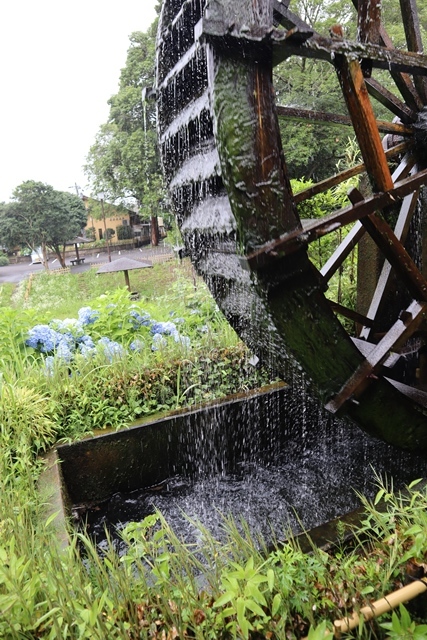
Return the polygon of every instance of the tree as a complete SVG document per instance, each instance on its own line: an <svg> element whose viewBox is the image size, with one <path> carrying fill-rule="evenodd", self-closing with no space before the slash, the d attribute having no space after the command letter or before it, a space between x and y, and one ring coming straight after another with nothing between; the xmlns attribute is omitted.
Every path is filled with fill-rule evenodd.
<svg viewBox="0 0 427 640"><path fill-rule="evenodd" d="M41 246L44 267L48 269L47 255L48 249L55 252L62 267L65 267L65 248L67 243L80 233L82 228L86 225L87 217L85 206L78 196L65 192L56 191L49 185L40 182L30 181L25 181L14 190L12 202L0 207L0 239L1 243L11 249L17 246L26 246L33 250Z"/></svg>
<svg viewBox="0 0 427 640"><path fill-rule="evenodd" d="M95 140L89 151L85 171L89 179L94 194L102 192L109 201L134 199L142 210L142 215L150 218L152 222L152 244L158 244L157 210L166 199L163 184L157 140L155 104L142 99L143 88L153 87L155 71L155 47L157 23L157 19L146 33L136 32L132 33L125 67L121 71L118 93L109 99L110 110L108 122L101 126Z"/></svg>

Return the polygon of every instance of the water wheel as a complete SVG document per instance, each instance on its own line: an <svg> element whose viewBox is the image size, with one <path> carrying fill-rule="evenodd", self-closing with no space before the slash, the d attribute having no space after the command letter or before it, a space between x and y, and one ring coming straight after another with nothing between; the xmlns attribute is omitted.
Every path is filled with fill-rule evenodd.
<svg viewBox="0 0 427 640"><path fill-rule="evenodd" d="M164 0L158 31L156 89L161 156L173 206L191 260L207 282L225 316L247 344L287 379L290 361L303 369L327 410L355 421L370 434L402 448L427 451L426 337L427 283L422 266L424 218L423 188L427 181L426 157L427 153L427 57L423 55L415 0L401 0L402 22L406 29L407 51L395 49L381 22L381 0L354 0L358 15L357 40L344 40L339 26L326 36L318 34L291 11L289 0ZM293 195L282 149L279 118L306 118L324 122L333 121L334 115L298 110L276 104L272 78L273 67L292 55L328 61L340 84L348 113L337 117L353 126L363 160L357 167L334 175L300 193ZM327 298L328 281L355 247L364 241L379 268L373 285L364 286L372 266L362 247L359 252L359 305L353 310ZM347 206L319 220L301 221L298 210L302 202L362 171L366 173L369 189L352 188ZM350 230L330 259L318 270L309 259L308 245L337 229ZM375 79L375 69L385 69L394 82L392 92ZM372 101L379 101L390 113L389 121L376 121Z"/></svg>

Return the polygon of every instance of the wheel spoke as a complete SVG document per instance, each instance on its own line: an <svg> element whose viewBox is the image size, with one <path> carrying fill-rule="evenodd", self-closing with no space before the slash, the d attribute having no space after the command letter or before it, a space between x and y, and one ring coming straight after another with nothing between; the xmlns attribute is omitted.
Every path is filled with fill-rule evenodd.
<svg viewBox="0 0 427 640"><path fill-rule="evenodd" d="M420 186L427 184L427 169L418 172L415 176L406 178L396 183L390 191L375 194L352 206L346 207L319 220L312 221L305 225L303 229L297 229L286 234L277 239L267 243L246 257L248 264L252 269L258 269L275 260L278 254L289 255L297 251L302 247L340 228L372 214L375 210L381 210L396 203L397 200L411 193Z"/></svg>
<svg viewBox="0 0 427 640"><path fill-rule="evenodd" d="M412 109L416 111L422 108L423 104L415 88L414 84L410 75L406 73L402 73L391 71L390 74L407 105ZM382 24L380 28L381 44L388 49L394 49L393 43Z"/></svg>
<svg viewBox="0 0 427 640"><path fill-rule="evenodd" d="M306 189L299 192L294 196L295 203L298 204L341 183L353 177L362 173L367 169L364 163L361 163L352 167L312 185ZM385 152L386 158L391 159L405 151L412 146L412 142L403 142Z"/></svg>
<svg viewBox="0 0 427 640"><path fill-rule="evenodd" d="M423 45L415 0L400 0L400 3L402 15L402 21L405 29L405 33L408 49L410 51L422 53L423 51ZM414 83L422 101L425 105L427 102L427 85L426 78L422 76L414 75Z"/></svg>
<svg viewBox="0 0 427 640"><path fill-rule="evenodd" d="M343 386L338 394L327 403L326 407L330 412L335 413L340 409L342 405L352 397L360 395L372 381L372 377L389 355L390 351L396 350L405 343L408 339L418 328L420 324L424 319L427 308L427 304L413 301L401 318L403 319L398 319L387 333L381 340L372 350L365 360L358 368L353 375Z"/></svg>
<svg viewBox="0 0 427 640"><path fill-rule="evenodd" d="M354 129L369 177L375 191L381 191L388 190L393 187L393 183L380 136L376 124L374 113L368 95L360 63L356 60L340 57L335 63L342 90L349 112L354 124Z"/></svg>
<svg viewBox="0 0 427 640"><path fill-rule="evenodd" d="M321 269L320 272L327 283L340 267L356 245L365 232L365 229L359 220L357 221L329 259Z"/></svg>
<svg viewBox="0 0 427 640"><path fill-rule="evenodd" d="M419 193L418 190L411 194L405 197L402 203L398 219L394 231L396 237L404 245L408 233L409 227L416 205ZM375 322L384 299L385 294L388 288L392 271L390 262L386 260L382 268L380 276L378 280L376 289L372 299L371 304L367 313L368 318ZM360 332L360 337L366 339L370 340L373 326L364 325Z"/></svg>
<svg viewBox="0 0 427 640"><path fill-rule="evenodd" d="M312 123L319 124L353 126L352 118L346 115L314 110L277 105L276 108L278 116L289 119L295 119L300 121L304 121L308 120ZM412 136L412 129L402 124L398 123L376 120L378 130L384 133L392 133L403 136Z"/></svg>

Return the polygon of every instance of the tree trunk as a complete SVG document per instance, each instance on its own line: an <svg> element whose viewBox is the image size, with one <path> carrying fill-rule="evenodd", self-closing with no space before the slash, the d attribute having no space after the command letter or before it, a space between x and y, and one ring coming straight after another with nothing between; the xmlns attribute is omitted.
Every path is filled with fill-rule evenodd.
<svg viewBox="0 0 427 640"><path fill-rule="evenodd" d="M158 221L157 216L151 216L151 245L154 246L158 246L159 244L159 232Z"/></svg>
<svg viewBox="0 0 427 640"><path fill-rule="evenodd" d="M42 259L45 270L49 270L48 259L47 250L47 246L45 242L42 242Z"/></svg>

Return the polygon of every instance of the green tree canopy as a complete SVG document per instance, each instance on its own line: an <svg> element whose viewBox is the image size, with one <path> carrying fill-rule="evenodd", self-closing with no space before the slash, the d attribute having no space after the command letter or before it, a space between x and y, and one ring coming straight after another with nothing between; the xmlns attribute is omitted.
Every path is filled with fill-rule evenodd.
<svg viewBox="0 0 427 640"><path fill-rule="evenodd" d="M141 208L141 216L154 218L165 200L157 141L155 103L143 100L142 94L143 89L152 87L154 83L155 67L155 47L157 24L157 19L147 32L135 32L131 34L126 66L121 71L118 93L109 99L110 110L108 122L101 126L95 140L89 151L85 168L94 195L103 192L107 200L114 201L133 198Z"/></svg>
<svg viewBox="0 0 427 640"><path fill-rule="evenodd" d="M0 243L12 250L16 246L26 246L33 250L37 247L42 247L43 261L47 268L47 249L54 251L60 262L61 266L65 266L65 245L79 234L86 224L87 216L85 207L81 199L77 196L67 192L56 191L49 185L40 182L30 181L25 181L14 190L12 202L0 206Z"/></svg>

